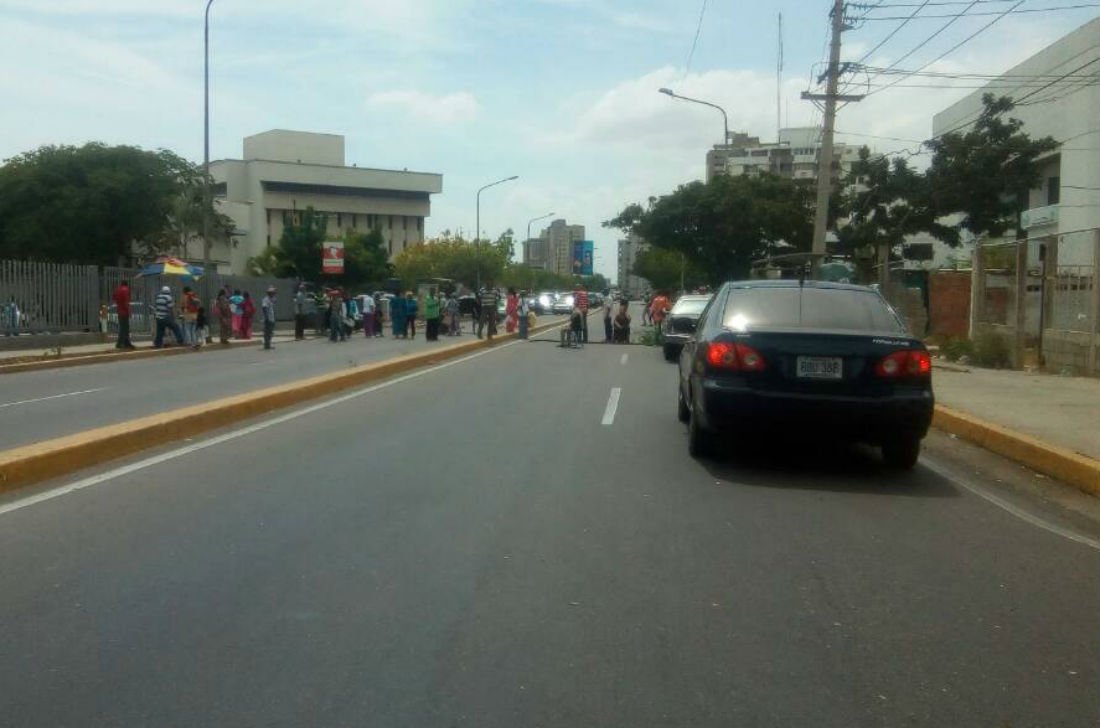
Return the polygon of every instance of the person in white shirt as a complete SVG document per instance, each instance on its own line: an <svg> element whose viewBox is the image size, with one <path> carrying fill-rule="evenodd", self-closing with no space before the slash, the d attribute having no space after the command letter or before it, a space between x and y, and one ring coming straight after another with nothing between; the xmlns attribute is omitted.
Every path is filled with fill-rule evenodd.
<svg viewBox="0 0 1100 728"><path fill-rule="evenodd" d="M364 333L367 338L373 338L374 334L375 310L375 303L373 297L368 294L362 294L359 298L359 306L362 319L362 325Z"/></svg>

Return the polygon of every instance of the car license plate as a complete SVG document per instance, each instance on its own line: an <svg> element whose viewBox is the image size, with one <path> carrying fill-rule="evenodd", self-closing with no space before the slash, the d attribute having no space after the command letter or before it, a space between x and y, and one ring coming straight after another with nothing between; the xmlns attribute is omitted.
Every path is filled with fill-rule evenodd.
<svg viewBox="0 0 1100 728"><path fill-rule="evenodd" d="M807 357L799 356L797 360L797 377L802 378L825 379L842 379L842 359L838 357Z"/></svg>

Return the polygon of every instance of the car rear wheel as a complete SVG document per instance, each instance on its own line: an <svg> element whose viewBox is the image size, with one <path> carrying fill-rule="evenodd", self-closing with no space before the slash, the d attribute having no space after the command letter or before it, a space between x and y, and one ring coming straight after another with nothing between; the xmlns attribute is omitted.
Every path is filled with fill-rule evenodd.
<svg viewBox="0 0 1100 728"><path fill-rule="evenodd" d="M901 470L908 470L913 468L918 461L920 450L920 439L916 437L902 437L885 442L882 446L883 457L888 466Z"/></svg>
<svg viewBox="0 0 1100 728"><path fill-rule="evenodd" d="M688 423L689 435L689 454L694 458L701 458L710 456L713 451L713 441L711 433L707 432L701 425L696 411L694 405L689 408L689 419Z"/></svg>
<svg viewBox="0 0 1100 728"><path fill-rule="evenodd" d="M678 399L677 412L678 420L682 423L688 423L690 419L691 415L690 411L684 397L682 387L678 387Z"/></svg>

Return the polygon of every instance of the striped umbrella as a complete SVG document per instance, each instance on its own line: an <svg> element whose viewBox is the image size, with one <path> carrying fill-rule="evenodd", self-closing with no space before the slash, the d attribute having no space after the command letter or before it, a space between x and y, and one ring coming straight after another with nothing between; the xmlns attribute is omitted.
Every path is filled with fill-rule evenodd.
<svg viewBox="0 0 1100 728"><path fill-rule="evenodd" d="M175 275L190 278L200 278L203 274L203 268L188 263L180 259L168 256L160 256L155 262L145 266L138 275L142 277L164 275Z"/></svg>

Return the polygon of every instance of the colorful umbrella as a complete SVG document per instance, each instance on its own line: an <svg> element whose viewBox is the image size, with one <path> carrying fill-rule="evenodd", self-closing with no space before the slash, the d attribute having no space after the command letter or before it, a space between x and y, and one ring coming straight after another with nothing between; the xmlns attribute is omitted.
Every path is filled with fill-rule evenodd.
<svg viewBox="0 0 1100 728"><path fill-rule="evenodd" d="M160 256L155 262L144 267L139 274L140 277L162 275L175 275L193 278L197 278L203 275L202 267L193 265L174 257Z"/></svg>

